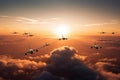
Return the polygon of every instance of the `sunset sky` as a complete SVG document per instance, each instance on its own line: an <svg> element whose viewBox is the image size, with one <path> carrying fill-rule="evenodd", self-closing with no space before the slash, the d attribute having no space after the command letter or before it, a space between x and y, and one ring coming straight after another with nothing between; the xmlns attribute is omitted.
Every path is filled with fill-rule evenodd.
<svg viewBox="0 0 120 80"><path fill-rule="evenodd" d="M69 31L68 30L69 33L80 34L97 33L101 31L113 32L111 31L119 32L120 30L120 15L119 17L120 11L120 1L118 0L0 0L0 33L7 33L15 31L20 32L24 32L43 33L47 33L54 34L57 29L60 25L65 25L65 27L68 27Z"/></svg>
<svg viewBox="0 0 120 80"><path fill-rule="evenodd" d="M120 80L120 0L0 0L0 80Z"/></svg>

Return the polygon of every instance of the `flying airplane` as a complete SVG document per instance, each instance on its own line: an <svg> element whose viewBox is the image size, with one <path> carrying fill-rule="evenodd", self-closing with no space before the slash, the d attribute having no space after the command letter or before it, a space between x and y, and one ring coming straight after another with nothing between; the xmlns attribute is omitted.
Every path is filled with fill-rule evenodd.
<svg viewBox="0 0 120 80"><path fill-rule="evenodd" d="M18 32L14 32L11 34L18 34Z"/></svg>
<svg viewBox="0 0 120 80"><path fill-rule="evenodd" d="M68 38L63 36L62 34L62 37L57 40L68 40Z"/></svg>
<svg viewBox="0 0 120 80"><path fill-rule="evenodd" d="M31 36L29 37L35 36L33 34L29 33L28 36Z"/></svg>
<svg viewBox="0 0 120 80"><path fill-rule="evenodd" d="M103 47L96 44L95 43L92 47L91 45L91 48L100 49Z"/></svg>
<svg viewBox="0 0 120 80"><path fill-rule="evenodd" d="M29 54L33 54L34 52L38 52L38 49L33 49L31 47L28 51L28 52L25 53L26 56L29 52Z"/></svg>
<svg viewBox="0 0 120 80"><path fill-rule="evenodd" d="M40 47L35 49L29 48L28 52L24 53L25 55L30 54L31 54L35 53L39 51L39 49L49 46L51 45L48 43L44 44L44 45Z"/></svg>
<svg viewBox="0 0 120 80"><path fill-rule="evenodd" d="M23 35L27 35L30 34L26 32L24 33L23 34Z"/></svg>
<svg viewBox="0 0 120 80"><path fill-rule="evenodd" d="M116 32L112 32L111 34L116 34Z"/></svg>
<svg viewBox="0 0 120 80"><path fill-rule="evenodd" d="M26 32L22 34L26 37L30 37L35 36L33 34Z"/></svg>
<svg viewBox="0 0 120 80"><path fill-rule="evenodd" d="M100 34L106 34L106 32L100 32Z"/></svg>

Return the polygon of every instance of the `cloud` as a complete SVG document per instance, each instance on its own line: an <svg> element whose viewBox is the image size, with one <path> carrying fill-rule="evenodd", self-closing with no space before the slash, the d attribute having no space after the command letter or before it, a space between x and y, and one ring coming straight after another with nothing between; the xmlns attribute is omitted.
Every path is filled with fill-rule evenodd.
<svg viewBox="0 0 120 80"><path fill-rule="evenodd" d="M102 58L104 59L100 59L97 61L104 62L112 62L112 61L116 62L118 60L115 58L109 58L111 59L107 58Z"/></svg>
<svg viewBox="0 0 120 80"><path fill-rule="evenodd" d="M46 63L39 61L37 62L25 59L16 59L9 56L1 55L0 58L0 77L1 75L2 79L9 80L28 80L29 79L30 80L32 75L37 71L35 70L42 69L46 66Z"/></svg>
<svg viewBox="0 0 120 80"><path fill-rule="evenodd" d="M80 60L84 60L82 61L86 60L87 56L83 56L76 54L75 53L75 58Z"/></svg>
<svg viewBox="0 0 120 80"><path fill-rule="evenodd" d="M45 66L46 64L40 61L38 62L28 60L24 59L16 59L6 56L0 56L0 61L3 65L7 67L7 66L12 67L10 66L15 66L19 68L20 69L27 68L28 69L32 69L30 68L34 69L38 69L37 68Z"/></svg>
<svg viewBox="0 0 120 80"><path fill-rule="evenodd" d="M35 19L23 17L17 17L17 20L15 21L20 22L30 24L54 24L58 19L59 18L54 18L42 19Z"/></svg>
<svg viewBox="0 0 120 80"><path fill-rule="evenodd" d="M117 20L112 20L107 22L101 23L96 23L90 24L80 25L83 26L89 27L92 26L99 26L106 25L110 25L119 24L119 21Z"/></svg>
<svg viewBox="0 0 120 80"><path fill-rule="evenodd" d="M108 53L108 50L107 53L101 53L97 55L88 56L86 60L87 64L87 65L101 73L101 74L105 79L106 80L120 80L120 70L119 66L120 66L119 64L120 60L118 56L120 54L116 53L113 54L113 51L112 53Z"/></svg>
<svg viewBox="0 0 120 80"><path fill-rule="evenodd" d="M64 80L64 78L53 75L49 72L48 71L45 71L41 72L39 75L39 73L34 76L34 80Z"/></svg>
<svg viewBox="0 0 120 80"><path fill-rule="evenodd" d="M26 57L26 59L27 59L38 62L38 61L47 62L50 57L50 54L43 54L45 55L37 56L34 57L30 56Z"/></svg>
<svg viewBox="0 0 120 80"><path fill-rule="evenodd" d="M29 79L36 80L118 80L120 79L119 75L120 76L119 62L120 60L118 56L118 58L109 53L110 54L104 54L100 53L95 55L87 56L83 56L79 55L77 50L75 48L67 46L62 46L64 47L57 48L50 52L50 53L38 56L26 56L25 59L17 59L9 56L1 55L0 58L0 79L3 80L31 80Z"/></svg>
<svg viewBox="0 0 120 80"><path fill-rule="evenodd" d="M49 59L45 68L45 72L40 72L36 73L35 77L34 75L34 80L102 80L102 78L98 72L93 70L93 69L88 68L83 62L84 61L75 58L75 54L77 54L77 50L72 47L64 46L59 48L58 48L54 50L50 53L51 55Z"/></svg>
<svg viewBox="0 0 120 80"><path fill-rule="evenodd" d="M39 24L39 20L35 19L28 18L24 17L16 17L19 18L15 21L26 23L31 24Z"/></svg>
<svg viewBox="0 0 120 80"><path fill-rule="evenodd" d="M0 18L11 18L9 19L14 21L12 22L21 22L25 24L56 24L62 21L60 19L59 17L47 18L48 19L44 18L35 18L23 17L19 17L5 16L4 15L2 16L1 14ZM100 23L94 23L88 24L90 23L81 25L79 26L83 26L88 27L95 26L108 25L112 25L119 24L119 20L110 20L103 23L98 22Z"/></svg>
<svg viewBox="0 0 120 80"><path fill-rule="evenodd" d="M74 58L74 56L77 52L78 51L71 47L63 46L65 47L58 48L52 51L51 53L51 57L50 57L52 61L52 58L54 62L54 59L58 58L56 59L61 59L62 58L61 62L63 59L63 58L67 60L71 59L73 56Z"/></svg>
<svg viewBox="0 0 120 80"><path fill-rule="evenodd" d="M95 64L98 70L99 71L100 71L102 75L106 77L106 80L120 80L120 75L119 71L120 73L119 67L114 64L113 64L106 62L98 62Z"/></svg>

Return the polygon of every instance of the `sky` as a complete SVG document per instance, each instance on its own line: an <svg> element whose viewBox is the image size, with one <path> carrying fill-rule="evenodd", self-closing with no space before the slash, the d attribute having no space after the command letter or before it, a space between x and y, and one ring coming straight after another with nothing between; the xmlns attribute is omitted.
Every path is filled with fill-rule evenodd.
<svg viewBox="0 0 120 80"><path fill-rule="evenodd" d="M0 80L58 80L120 80L120 57L119 59L120 51L120 39L119 35L120 29L120 0L0 0ZM58 37L54 38L48 38L52 36L45 37L45 35L52 35L59 33L65 33L75 34L75 36L71 37L68 36L68 40L58 40ZM29 51L30 48L34 49L38 49L40 50L33 55L29 54L25 56L24 54ZM30 37L31 36L21 35L25 32L29 32L36 36ZM106 33L113 36L105 36L99 34L102 31L108 32ZM90 48L96 45L103 48L98 49ZM98 34L100 36L81 36L81 34L86 35L90 35ZM49 46L43 47L46 43L50 44ZM15 30L19 34L12 34ZM115 32L115 35L112 35L111 32ZM6 33L8 35L2 35Z"/></svg>
<svg viewBox="0 0 120 80"><path fill-rule="evenodd" d="M54 33L57 27L62 24L67 25L68 28L69 26L69 32L73 33L82 34L96 33L102 31L113 32L111 31L119 32L120 30L119 28L120 24L120 15L119 17L120 11L120 1L118 0L0 0L0 30L1 34L4 33L8 33L14 31L19 31L23 32L27 31L39 33Z"/></svg>

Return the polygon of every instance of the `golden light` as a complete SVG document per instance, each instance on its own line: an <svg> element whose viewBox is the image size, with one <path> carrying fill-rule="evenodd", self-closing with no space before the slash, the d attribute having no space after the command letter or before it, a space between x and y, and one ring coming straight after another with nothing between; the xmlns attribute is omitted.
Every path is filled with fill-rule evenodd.
<svg viewBox="0 0 120 80"><path fill-rule="evenodd" d="M55 31L57 32L55 33L59 36L64 35L68 35L69 31L69 30L68 26L64 24L62 24L58 25L58 26Z"/></svg>

